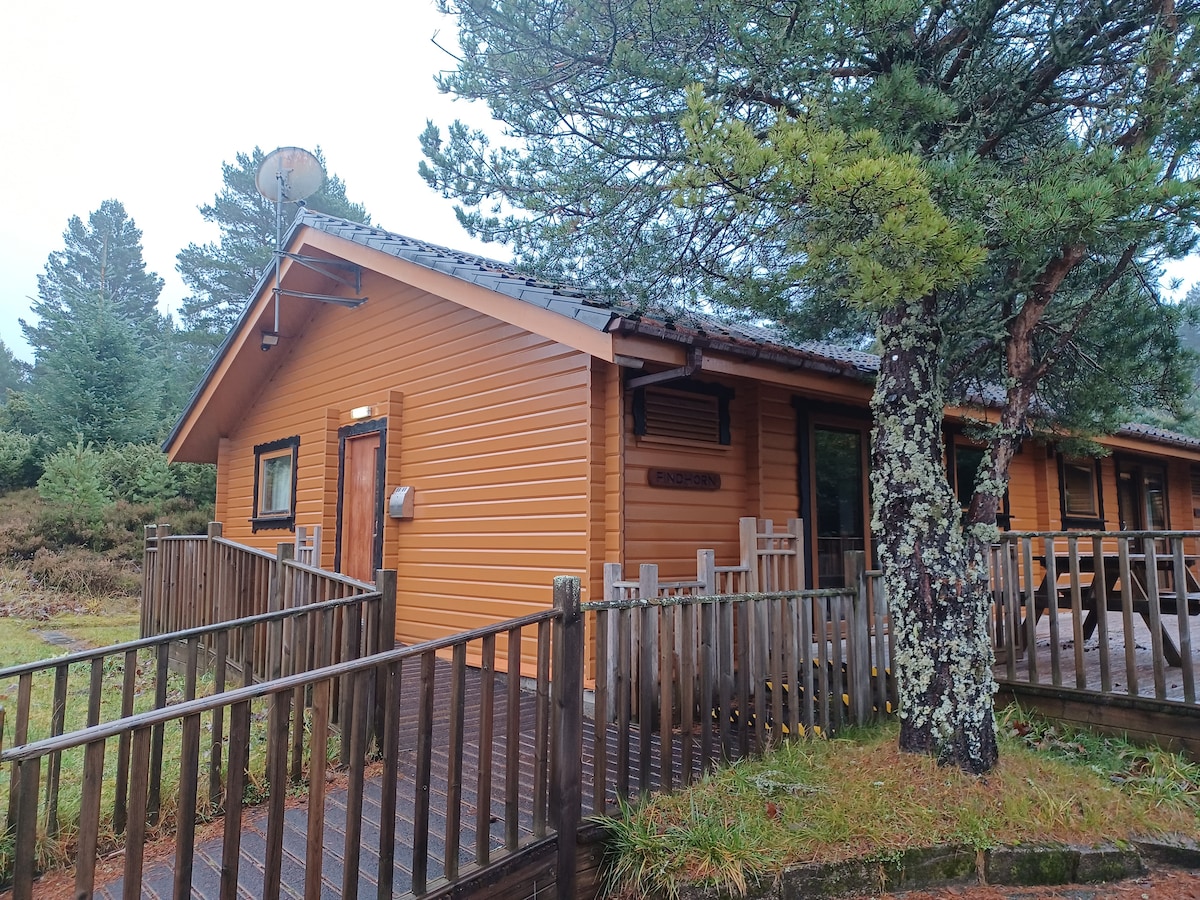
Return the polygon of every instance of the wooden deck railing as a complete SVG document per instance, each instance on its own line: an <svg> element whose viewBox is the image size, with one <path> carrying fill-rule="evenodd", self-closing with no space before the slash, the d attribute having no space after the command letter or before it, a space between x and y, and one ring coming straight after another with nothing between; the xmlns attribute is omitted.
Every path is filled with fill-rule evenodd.
<svg viewBox="0 0 1200 900"><path fill-rule="evenodd" d="M116 745L131 747L124 867L125 897L140 897L144 862L143 842L150 820L149 775L155 731L173 724L180 734L179 784L175 800L174 896L189 897L195 861L195 812L200 806L200 787L217 765L224 779L220 805L209 808L223 819L219 896L237 897L244 803L252 784L266 794L264 878L256 895L273 900L280 895L287 785L307 780L306 849L302 865L304 897L321 897L327 794L325 773L334 694L341 684L349 699L342 740L347 746L342 897L361 896L360 859L365 847L363 804L369 744L374 727L383 768L375 840L369 842L378 873L376 896L422 896L454 879L466 868L486 866L557 830L573 838L560 843L557 873L569 880L575 864L574 835L580 823L583 640L577 579L556 578L554 609L453 637L335 664L328 610L318 616L316 668L256 683L0 750L0 764L13 766L16 803L9 829L15 844L14 900L32 898L39 836L43 835L46 809L41 774L58 754L82 750L85 772L75 855L77 896L92 896L104 793L100 773ZM519 659L522 642L535 640L538 669L533 695L523 694L519 677L500 679L495 670L498 646L511 659ZM411 792L412 858L396 860L397 791L404 783ZM253 721L265 719L265 752L251 752ZM401 752L415 752L415 777L399 781ZM220 715L228 722L227 736L208 742L209 725ZM536 760L529 782L523 777L522 755L531 751ZM394 591L394 573L379 573L382 592ZM466 668L469 648L484 661L480 671ZM520 808L532 796L532 819L522 826ZM380 697L383 720L375 726L371 697ZM443 786L444 815L430 788L431 783ZM467 724L472 730L471 753L465 751ZM312 696L307 713L296 701ZM396 872L411 881L397 884Z"/></svg>
<svg viewBox="0 0 1200 900"><path fill-rule="evenodd" d="M1066 688L1104 695L1144 698L1196 706L1196 676L1200 665L1200 580L1196 579L1200 532L1042 532L1004 534L991 559L990 572L994 601L998 676L1003 682Z"/></svg>
<svg viewBox="0 0 1200 900"><path fill-rule="evenodd" d="M863 553L850 554L847 589L706 596L703 573L697 582L658 584L655 566L642 566L638 583L621 582L611 569L613 598L583 605L584 612L594 612L596 651L594 809L602 810L640 790L671 789L677 779L685 784L717 763L756 752L785 738L832 732L850 722L864 722L896 706L895 688L889 677L891 644L886 625L887 611L873 573L865 571ZM711 551L700 551L700 568L711 570ZM637 745L623 737L635 728Z"/></svg>
<svg viewBox="0 0 1200 900"><path fill-rule="evenodd" d="M280 543L275 554L223 539L221 523L211 523L206 535L174 536L165 525L147 527L144 556L141 636L152 637L324 601L375 593L374 585L320 569L320 529L297 528L296 541ZM281 659L272 664L266 627L257 628L247 657L255 678L266 679L281 671L298 671L311 666L312 645L305 640L303 619L286 625ZM394 619L385 624L369 622L371 636L394 627ZM243 665L240 646L230 658L231 664ZM310 659L292 663L293 653L305 653ZM344 637L339 625L334 639L340 644ZM213 649L202 641L201 649L211 653Z"/></svg>
<svg viewBox="0 0 1200 900"><path fill-rule="evenodd" d="M315 656L336 664L356 660L391 648L390 632L380 625L395 604L394 579L382 584L390 589L356 593L211 625L206 625L52 659L0 669L0 696L15 696L16 704L10 715L0 705L0 748L56 739L79 730L186 703L204 695L217 696L255 682L254 655L264 657L274 677L310 670ZM48 753L37 790L42 794L42 834L51 840L76 828L77 800L89 771L57 749ZM122 835L127 827L133 779L130 733L124 733L113 748L111 778L102 790L104 822L114 835ZM150 823L159 821L166 759L174 756L162 723L153 726L145 764L146 816ZM205 803L214 808L220 803L227 773L220 760L227 725L223 708L216 707L206 725L204 748L208 767ZM0 804L0 833L6 833L18 819L21 778L14 763L7 779L6 803ZM346 709L335 708L335 722L347 720L349 691L343 685L333 691L335 700L345 699ZM309 567L287 566L283 581L315 577ZM292 773L299 773L301 732L292 733ZM297 641L306 652L289 652L288 639ZM339 756L348 759L349 747L343 738ZM293 698L301 710L307 705L302 695ZM49 715L32 716L36 709L49 710ZM173 661L183 674L171 672Z"/></svg>

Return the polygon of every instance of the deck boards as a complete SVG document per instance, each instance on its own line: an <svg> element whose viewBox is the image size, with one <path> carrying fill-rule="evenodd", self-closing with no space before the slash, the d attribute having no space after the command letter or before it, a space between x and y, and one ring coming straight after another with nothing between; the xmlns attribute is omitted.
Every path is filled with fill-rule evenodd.
<svg viewBox="0 0 1200 900"><path fill-rule="evenodd" d="M419 679L406 672L402 685L395 848L394 890L399 893L411 891ZM450 725L450 664L439 661L437 668L430 812L429 880L431 888L444 873L448 771L450 742L443 739ZM475 859L480 680L478 670L469 670L466 690L463 774L460 871L469 872ZM506 676L498 675L492 745L494 762L489 839L493 860L505 848L505 781L504 762L508 739ZM321 897L341 898L347 794L343 787L328 791L325 800L324 855ZM522 690L518 730L520 777L518 834L522 843L533 839L534 722L536 697L532 690ZM358 890L361 897L375 897L379 867L380 798L383 774L377 771L365 785ZM240 897L262 897L265 849L266 805L244 813L238 880ZM304 893L307 802L291 803L285 815L281 897L300 899ZM219 892L222 850L219 836L196 845L192 891L194 898L216 898ZM145 898L172 897L173 858L146 864L141 895ZM124 886L120 878L98 886L93 896L107 900L120 900ZM590 721L584 726L584 777L591 779L593 738ZM637 790L638 735L635 728L630 733L632 772L631 788ZM658 785L657 740L652 742L651 788ZM584 816L592 813L592 798L589 790L583 797ZM615 752L615 736L610 737L610 758Z"/></svg>

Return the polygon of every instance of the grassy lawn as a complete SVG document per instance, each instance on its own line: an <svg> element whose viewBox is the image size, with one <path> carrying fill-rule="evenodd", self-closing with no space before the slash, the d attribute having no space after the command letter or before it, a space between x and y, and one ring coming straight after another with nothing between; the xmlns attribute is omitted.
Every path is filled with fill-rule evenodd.
<svg viewBox="0 0 1200 900"><path fill-rule="evenodd" d="M660 893L673 897L684 884L715 886L742 893L750 882L796 863L865 857L884 861L907 849L942 844L964 844L977 849L1047 840L1089 845L1137 835L1200 834L1200 767L1176 756L1081 732L1064 732L1016 709L1004 714L1000 765L985 778L977 778L897 750L898 724L852 732L835 739L788 743L761 760L740 762L678 794L653 798L648 804L606 821L616 834L613 882L624 897Z"/></svg>
<svg viewBox="0 0 1200 900"><path fill-rule="evenodd" d="M74 639L98 647L136 639L138 632L138 614L121 603L94 613L63 612L44 621L0 618L0 668L62 655L67 649L49 644L36 632L59 631ZM50 829L44 806L39 827L38 855L40 868L49 869L66 863L75 842L82 785L83 747L62 753L57 830ZM177 721L165 725L164 738L161 827L172 828L181 746L181 726ZM33 677L28 740L35 740L50 736L54 685L53 668ZM91 670L90 663L77 663L69 667L65 727L67 732L86 726ZM115 737L106 743L101 814L101 846L115 846L120 840L112 829L118 759L118 741ZM123 655L107 659L103 667L103 687L100 699L100 721L120 718L124 665ZM135 683L134 712L140 712L154 708L155 657L145 650L139 654ZM6 711L4 746L12 746L17 706L17 679L0 682L0 704ZM11 873L13 837L0 834L0 885L4 884ZM168 679L168 704L184 699L184 677L172 672ZM11 774L0 771L0 820L7 815ZM196 689L201 697L213 691L212 678L201 676ZM202 790L207 787L206 752L202 745ZM46 784L47 762L43 761L41 779ZM212 720L206 715L203 730L205 734Z"/></svg>

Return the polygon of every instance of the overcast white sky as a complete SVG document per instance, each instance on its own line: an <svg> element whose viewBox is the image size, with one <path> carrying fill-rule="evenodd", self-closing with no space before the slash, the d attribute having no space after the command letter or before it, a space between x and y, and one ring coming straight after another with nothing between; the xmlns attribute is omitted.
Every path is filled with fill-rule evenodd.
<svg viewBox="0 0 1200 900"><path fill-rule="evenodd" d="M62 247L62 234L71 215L85 217L107 198L119 198L142 231L147 266L166 279L161 305L174 309L186 292L174 269L176 253L191 241L204 242L217 236L196 210L221 188L221 163L257 145L268 151L278 146L322 147L329 168L345 180L350 198L365 205L378 225L411 236L504 258L504 247L474 243L456 226L451 203L434 195L415 172L420 156L417 139L428 117L444 125L456 117L483 123L487 115L436 93L431 77L451 61L430 39L454 50L453 23L437 15L431 0L353 0L346 2L219 0L184 5L156 0L26 0L10 0L0 15L0 169L6 176L0 195L7 198L0 216L0 338L20 355L29 356L19 325L49 253ZM1194 261L1175 270L1188 284L1200 276Z"/></svg>
<svg viewBox="0 0 1200 900"><path fill-rule="evenodd" d="M20 355L30 356L19 326L49 253L63 246L62 234L72 214L85 218L107 198L118 198L142 231L146 265L167 280L160 303L173 309L186 293L174 268L176 253L190 242L216 239L216 229L203 221L196 207L212 199L221 186L221 163L259 144L266 152L278 146L322 147L329 169L345 180L350 198L365 205L378 226L439 243L507 258L504 247L473 243L456 224L451 202L436 196L417 175L418 135L429 117L444 125L456 117L485 121L486 111L472 111L435 91L431 77L452 62L430 39L454 50L453 22L438 16L431 0L356 0L349 2L210 0L195 5L139 0L94 3L83 0L13 0L0 15L0 130L1 196L7 197L0 218L0 338Z"/></svg>

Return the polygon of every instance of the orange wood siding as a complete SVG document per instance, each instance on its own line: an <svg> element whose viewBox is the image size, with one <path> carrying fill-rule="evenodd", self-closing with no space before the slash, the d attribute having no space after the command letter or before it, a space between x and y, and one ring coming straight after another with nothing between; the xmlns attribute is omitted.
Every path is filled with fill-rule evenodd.
<svg viewBox="0 0 1200 900"><path fill-rule="evenodd" d="M755 431L748 419L745 403L740 392L730 400L731 445L721 446L639 437L633 434L632 391L624 397L626 443L624 464L625 516L623 564L627 575L636 578L637 567L644 562L660 565L660 578L667 580L695 578L698 549L715 549L719 563L729 564L737 559L737 519L746 513L746 440L753 440ZM715 491L652 487L648 484L649 470L654 467L719 473L722 487Z"/></svg>
<svg viewBox="0 0 1200 900"><path fill-rule="evenodd" d="M760 486L760 498L757 508L747 508L743 514L773 519L781 530L789 518L799 515L798 455L797 450L797 421L790 391L765 384L760 389L758 404L761 425L758 430Z"/></svg>
<svg viewBox="0 0 1200 900"><path fill-rule="evenodd" d="M587 577L589 524L594 511L587 491L592 464L589 406L593 401L588 355L393 281L374 276L363 287L370 301L355 311L324 305L313 313L300 336L283 335L278 366L229 441L222 462L218 509L228 537L268 549L293 536L287 531L250 531L255 444L300 434L296 521L324 526L323 561L331 565L336 546L337 427L349 424L348 410L366 404L388 419L386 497L400 483L415 486L415 518L408 522L385 518L383 566L398 569L397 633L402 640L415 641L449 634L545 608L551 601L552 578L562 573Z"/></svg>
<svg viewBox="0 0 1200 900"><path fill-rule="evenodd" d="M749 515L766 516L782 521L797 514L798 500L795 423L788 389L732 379L720 382L735 389L730 404L731 444L726 446L640 437L633 435L631 392L626 392L623 405L625 416L624 513L624 552L620 559L628 577L635 577L639 563L659 564L661 578L668 580L695 578L697 550L714 549L719 566L739 561L738 518ZM650 468L695 470L720 474L721 488L714 491L653 487L647 482Z"/></svg>

